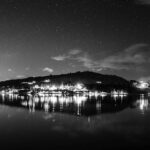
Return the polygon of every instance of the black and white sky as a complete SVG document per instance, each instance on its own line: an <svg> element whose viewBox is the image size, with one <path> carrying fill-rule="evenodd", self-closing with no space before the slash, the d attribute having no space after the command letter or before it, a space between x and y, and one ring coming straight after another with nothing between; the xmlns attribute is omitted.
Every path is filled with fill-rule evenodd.
<svg viewBox="0 0 150 150"><path fill-rule="evenodd" d="M0 81L10 79L34 76L42 76L50 74L59 74L86 70L98 72L104 74L113 74L121 76L127 79L142 79L140 78L150 79L150 68L149 70L150 62L150 0L1 0L0 3Z"/></svg>

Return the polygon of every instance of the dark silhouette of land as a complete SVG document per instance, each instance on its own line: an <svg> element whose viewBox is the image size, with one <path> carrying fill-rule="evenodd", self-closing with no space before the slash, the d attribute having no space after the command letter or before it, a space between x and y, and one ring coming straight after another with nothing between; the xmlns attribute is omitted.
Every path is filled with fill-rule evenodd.
<svg viewBox="0 0 150 150"><path fill-rule="evenodd" d="M114 75L105 75L93 72L87 71L83 72L69 73L68 74L54 75L42 76L34 77L30 77L22 79L16 79L4 81L0 82L0 88L15 88L20 89L22 88L26 90L30 89L31 85L27 83L35 81L37 85L38 84L44 83L45 80L49 80L50 82L50 84L60 85L61 84L75 85L76 83L80 83L84 84L85 87L90 90L98 90L102 91L109 92L115 89L116 90L120 89L125 90L129 92L131 92L135 90L132 86L130 81L127 80L121 77Z"/></svg>

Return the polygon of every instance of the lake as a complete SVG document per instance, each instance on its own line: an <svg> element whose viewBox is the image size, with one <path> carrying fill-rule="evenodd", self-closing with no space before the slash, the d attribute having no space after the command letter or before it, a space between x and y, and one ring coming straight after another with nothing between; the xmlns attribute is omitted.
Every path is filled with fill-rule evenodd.
<svg viewBox="0 0 150 150"><path fill-rule="evenodd" d="M43 148L47 147L52 148L64 148L69 149L78 148L76 149L91 148L107 149L113 148L117 149L138 148L150 148L150 106L149 108L150 97L147 95L140 94L142 95L130 95L125 97L121 96L119 97L117 96L113 97L109 96L103 97L89 97L83 96L63 97L59 97L54 95L50 96L38 96L0 95L0 143L1 147L22 148L22 147L27 148L33 147L34 148L40 147Z"/></svg>

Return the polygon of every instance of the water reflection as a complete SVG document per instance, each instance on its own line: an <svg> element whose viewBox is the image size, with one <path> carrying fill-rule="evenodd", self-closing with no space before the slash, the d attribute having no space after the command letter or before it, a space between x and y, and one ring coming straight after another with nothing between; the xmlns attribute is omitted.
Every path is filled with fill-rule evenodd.
<svg viewBox="0 0 150 150"><path fill-rule="evenodd" d="M25 96L15 94L3 95L3 93L0 97L0 103L3 104L11 106L15 106L19 107L26 108L31 112L33 113L37 110L42 110L46 112L57 112L66 113L74 115L85 116L90 116L98 114L107 113L117 112L125 109L126 108L138 108L143 113L148 110L149 106L149 97L144 95L134 95L125 97L123 96L115 96L95 97L91 97L82 95L70 96L57 96L53 95L51 96L47 95L41 96L23 95Z"/></svg>
<svg viewBox="0 0 150 150"><path fill-rule="evenodd" d="M147 111L149 107L149 102L150 104L149 100L150 102L149 97L150 96L144 96L146 95L142 94L138 97L140 98L136 98L138 99L134 102L135 107L139 109L143 115L146 111Z"/></svg>

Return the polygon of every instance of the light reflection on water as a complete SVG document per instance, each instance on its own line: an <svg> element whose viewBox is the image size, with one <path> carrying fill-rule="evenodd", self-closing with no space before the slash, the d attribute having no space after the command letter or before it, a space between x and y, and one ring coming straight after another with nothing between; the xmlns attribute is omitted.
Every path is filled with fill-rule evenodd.
<svg viewBox="0 0 150 150"><path fill-rule="evenodd" d="M143 94L139 95L138 99L134 102L134 104L136 107L137 108L140 110L141 114L145 115L143 114L147 111L148 111L149 108L150 98L149 96L144 96L146 95Z"/></svg>
<svg viewBox="0 0 150 150"><path fill-rule="evenodd" d="M133 95L125 97L123 96L118 96L94 97L90 97L82 95L74 96L54 96L56 95L50 96L47 95L43 96L39 96L33 95L35 96L29 95L24 95L11 94L7 95L1 95L0 99L0 103L3 104L11 106L15 106L23 108L27 108L30 112L35 112L36 110L40 111L39 110L47 112L56 112L65 113L82 116L87 116L100 114L105 113L110 113L120 111L129 107L132 108L137 108L142 112L140 113L144 114L144 112L148 110L149 106L149 97L145 95L141 94L142 95Z"/></svg>
<svg viewBox="0 0 150 150"><path fill-rule="evenodd" d="M70 143L71 148L76 146L80 149L83 144L88 149L90 145L93 148L101 145L101 148L112 148L118 146L121 148L134 146L138 148L147 145L150 147L149 143L150 133L150 123L149 119L150 117L149 108L150 97L143 95L130 95L127 97L113 97L109 96L103 97L96 97L75 96L71 97L45 96L33 96L5 95L1 95L0 100L0 144L5 144L5 146L9 145L8 143L14 144L16 147L16 144L20 144L25 146L28 143L35 146L38 145L55 146L63 145L68 146Z"/></svg>

